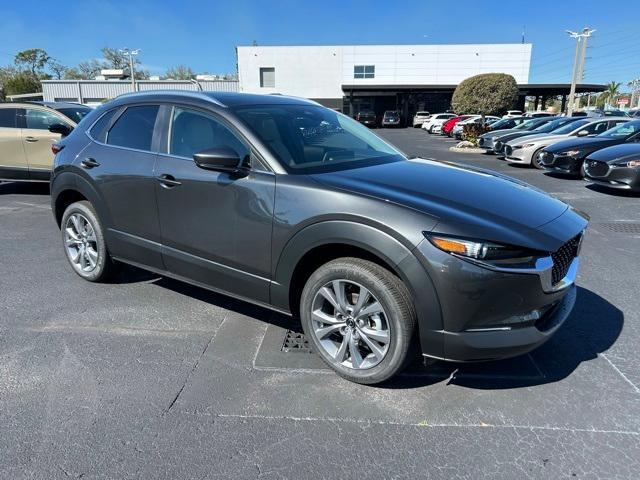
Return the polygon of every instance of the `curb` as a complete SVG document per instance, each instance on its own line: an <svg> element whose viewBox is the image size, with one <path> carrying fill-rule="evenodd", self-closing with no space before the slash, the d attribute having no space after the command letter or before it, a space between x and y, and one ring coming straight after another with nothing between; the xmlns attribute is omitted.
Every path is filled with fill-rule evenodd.
<svg viewBox="0 0 640 480"><path fill-rule="evenodd" d="M453 152L464 153L484 153L485 151L484 149L480 148L466 148L450 147L449 150Z"/></svg>

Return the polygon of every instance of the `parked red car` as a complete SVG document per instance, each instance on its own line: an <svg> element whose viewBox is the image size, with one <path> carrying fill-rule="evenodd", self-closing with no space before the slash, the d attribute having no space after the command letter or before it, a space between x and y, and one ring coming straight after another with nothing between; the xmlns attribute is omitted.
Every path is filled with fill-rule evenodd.
<svg viewBox="0 0 640 480"><path fill-rule="evenodd" d="M454 127L458 122L466 119L472 116L470 115L462 115L450 119L444 123L442 127L441 132L443 135L451 136L451 133Z"/></svg>

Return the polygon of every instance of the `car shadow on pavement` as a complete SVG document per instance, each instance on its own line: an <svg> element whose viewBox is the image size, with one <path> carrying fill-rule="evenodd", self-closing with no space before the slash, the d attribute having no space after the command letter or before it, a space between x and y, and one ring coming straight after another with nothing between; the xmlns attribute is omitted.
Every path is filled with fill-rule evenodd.
<svg viewBox="0 0 640 480"><path fill-rule="evenodd" d="M593 191L611 196L619 197L623 197L634 198L640 197L640 192L635 192L631 191L612 188L595 184L587 184L586 188Z"/></svg>
<svg viewBox="0 0 640 480"><path fill-rule="evenodd" d="M49 183L45 182L8 182L0 181L0 195L16 194L19 195L50 195L50 190Z"/></svg>
<svg viewBox="0 0 640 480"><path fill-rule="evenodd" d="M548 342L530 354L499 361L465 364L438 362L425 366L419 357L404 372L378 387L393 389L419 388L440 382L478 389L508 389L526 387L556 382L569 376L583 362L595 359L614 344L623 327L624 317L622 311L600 296L586 288L578 287L576 304L572 313L565 323ZM299 320L225 295L219 294L162 276L152 282L158 286L275 326L302 334Z"/></svg>

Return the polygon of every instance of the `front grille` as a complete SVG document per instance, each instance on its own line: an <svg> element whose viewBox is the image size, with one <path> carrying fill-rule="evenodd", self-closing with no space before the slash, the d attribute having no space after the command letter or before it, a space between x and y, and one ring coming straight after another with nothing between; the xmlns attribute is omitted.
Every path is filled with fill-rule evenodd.
<svg viewBox="0 0 640 480"><path fill-rule="evenodd" d="M587 173L591 176L605 176L608 172L609 166L606 162L602 162L593 160L585 161L585 169Z"/></svg>
<svg viewBox="0 0 640 480"><path fill-rule="evenodd" d="M544 151L540 154L539 155L539 160L540 158L542 164L545 165L550 166L548 165L553 165L554 161L554 157L553 153Z"/></svg>
<svg viewBox="0 0 640 480"><path fill-rule="evenodd" d="M513 150L512 146L508 145L506 145L504 149L505 154L508 156L512 154Z"/></svg>
<svg viewBox="0 0 640 480"><path fill-rule="evenodd" d="M566 275L572 262L578 254L578 251L582 235L581 233L564 244L555 252L551 254L553 262L552 273L552 284L555 285L563 279Z"/></svg>
<svg viewBox="0 0 640 480"><path fill-rule="evenodd" d="M504 144L500 141L496 141L498 142L495 142L494 149L496 152L501 152L503 145Z"/></svg>

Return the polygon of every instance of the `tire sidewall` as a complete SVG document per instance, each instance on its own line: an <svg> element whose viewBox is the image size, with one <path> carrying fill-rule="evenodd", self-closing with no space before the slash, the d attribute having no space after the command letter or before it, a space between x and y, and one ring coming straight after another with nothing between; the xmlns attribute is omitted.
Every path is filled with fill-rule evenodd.
<svg viewBox="0 0 640 480"><path fill-rule="evenodd" d="M540 170L544 170L544 166L538 161L538 157L539 155L545 147L540 147L542 148L537 149L534 153L531 160L531 165L535 168Z"/></svg>
<svg viewBox="0 0 640 480"><path fill-rule="evenodd" d="M100 280L104 275L109 261L102 226L89 202L82 201L71 204L65 211L62 218L61 229L62 242L65 256L74 272L86 280L94 282ZM98 250L98 256L96 268L89 272L82 272L73 265L69 256L65 243L65 230L68 219L73 213L78 213L84 216L88 220L92 227L96 236L96 242Z"/></svg>
<svg viewBox="0 0 640 480"><path fill-rule="evenodd" d="M401 309L389 290L381 286L374 275L357 265L352 265L345 262L331 262L318 269L308 280L302 294L300 308L302 326L305 334L310 340L314 350L328 365L344 378L361 383L378 383L391 377L404 366L409 348L410 337L406 331L408 327L399 313ZM382 361L377 365L371 368L362 370L355 370L337 363L327 354L312 331L311 315L313 299L320 288L331 280L344 279L361 285L369 290L381 304L385 312L391 339L387 353Z"/></svg>

